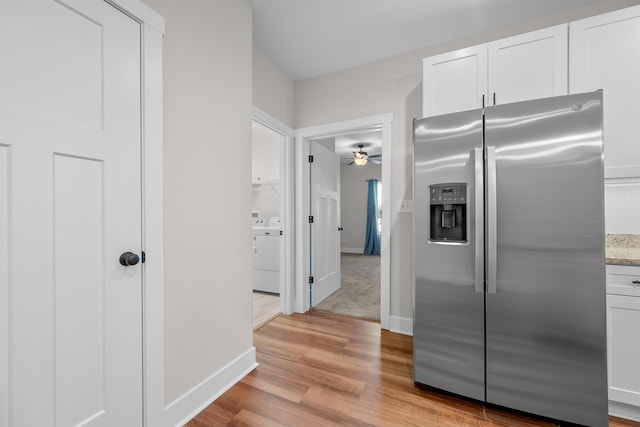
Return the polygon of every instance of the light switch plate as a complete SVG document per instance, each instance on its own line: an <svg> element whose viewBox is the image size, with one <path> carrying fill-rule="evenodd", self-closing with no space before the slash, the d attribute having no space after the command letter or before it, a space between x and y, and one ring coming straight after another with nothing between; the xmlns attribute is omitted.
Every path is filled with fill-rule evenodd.
<svg viewBox="0 0 640 427"><path fill-rule="evenodd" d="M400 201L400 207L399 212L410 213L414 212L413 211L413 200L409 199L405 199Z"/></svg>

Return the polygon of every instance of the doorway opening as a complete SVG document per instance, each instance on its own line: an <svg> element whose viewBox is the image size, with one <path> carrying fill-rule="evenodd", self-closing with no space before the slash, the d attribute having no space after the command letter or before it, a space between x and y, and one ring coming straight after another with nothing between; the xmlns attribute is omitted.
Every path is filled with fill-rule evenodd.
<svg viewBox="0 0 640 427"><path fill-rule="evenodd" d="M366 222L366 215L360 219L361 227L357 225L346 228L342 222L350 214L344 206L345 201L352 198L354 191L366 194L368 185L367 179L375 179L388 187L390 180L391 132L392 114L376 116L296 130L296 182L300 184L296 189L296 246L301 249L296 251L296 270L295 303L296 311L305 312L319 303L338 289L320 296L325 298L313 298L319 292L316 277L318 273L330 273L328 261L333 252L327 252L327 247L334 248L338 256L338 264L342 264L343 252L345 256L363 254L363 243L350 245L347 233L363 227ZM317 188L317 182L330 176L322 168L314 169L317 165L316 153L321 141L326 145L331 142L333 148L332 155L336 153L338 145L345 144L345 166L356 171L356 186L360 178L359 173L363 170L364 188L360 187L356 190L343 190L342 182L347 173L339 163L335 176L340 185L335 187L341 201L338 207L341 214L335 214L337 219L335 224L328 222L320 227L315 219L323 206L331 206L330 202L320 203L332 190L328 188ZM379 302L378 317L382 329L389 329L390 247L390 226L389 215L383 215L390 209L390 198L389 191L381 191L381 210L379 241ZM364 175L364 169L359 170L348 163L354 160L354 151L364 151L374 159L379 154L380 162L380 176L369 178ZM379 153L357 147L359 135L372 134L379 133L380 144ZM334 230L339 234L335 245ZM318 244L326 246L319 249ZM350 249L358 254L349 253ZM355 144L356 148L348 146ZM318 239L325 241L319 243Z"/></svg>
<svg viewBox="0 0 640 427"><path fill-rule="evenodd" d="M251 213L252 235L252 259L253 326L254 330L266 323L281 313L288 314L293 313L293 305L291 301L293 276L293 179L292 130L285 125L261 110L254 107L252 119L252 209Z"/></svg>
<svg viewBox="0 0 640 427"><path fill-rule="evenodd" d="M379 321L380 317L380 275L381 271L380 240L382 229L382 200L381 196L382 178L382 131L375 129L362 132L354 132L320 140L312 140L311 149L313 154L315 144L320 144L333 152L336 164L336 178L330 182L335 182L339 205L337 209L337 230L315 230L325 238L313 239L315 224L322 222L321 217L311 225L311 263L314 282L311 286L311 307L322 311ZM326 287L322 280L329 277L329 270L319 272L317 258L323 261L320 266L326 269L331 265L326 262L332 255L331 249L336 252L336 281L329 296L326 290L321 290L326 297L321 300L314 293L314 287ZM321 186L314 181L314 177L322 180L331 171L316 171L325 164L314 159L311 169L311 204L312 214L321 214L320 209L315 212L313 200L320 196L314 192ZM327 235L337 232L337 239L326 239ZM323 249L327 255L321 256L313 250ZM335 248L324 248L323 246L334 242Z"/></svg>
<svg viewBox="0 0 640 427"><path fill-rule="evenodd" d="M253 119L252 124L252 207L251 215L252 233L252 277L253 299L253 326L255 330L281 313L280 307L281 277L280 260L283 255L281 216L282 193L281 188L281 162L285 136Z"/></svg>

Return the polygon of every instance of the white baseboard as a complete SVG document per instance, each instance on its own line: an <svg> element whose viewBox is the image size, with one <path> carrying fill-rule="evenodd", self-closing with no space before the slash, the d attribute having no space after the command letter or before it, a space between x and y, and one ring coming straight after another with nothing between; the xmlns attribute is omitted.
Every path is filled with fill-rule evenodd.
<svg viewBox="0 0 640 427"><path fill-rule="evenodd" d="M413 319L409 318L403 318L395 316L390 316L390 326L389 330L392 332L413 336Z"/></svg>
<svg viewBox="0 0 640 427"><path fill-rule="evenodd" d="M341 248L341 252L344 253L358 254L362 254L364 253L364 249L362 248L343 248L345 247Z"/></svg>
<svg viewBox="0 0 640 427"><path fill-rule="evenodd" d="M609 400L609 415L635 421L640 421L640 407L638 407L621 403Z"/></svg>
<svg viewBox="0 0 640 427"><path fill-rule="evenodd" d="M252 348L237 358L219 371L208 378L193 388L170 404L165 409L165 426L183 426L230 388L258 366L256 362L256 351L254 346Z"/></svg>

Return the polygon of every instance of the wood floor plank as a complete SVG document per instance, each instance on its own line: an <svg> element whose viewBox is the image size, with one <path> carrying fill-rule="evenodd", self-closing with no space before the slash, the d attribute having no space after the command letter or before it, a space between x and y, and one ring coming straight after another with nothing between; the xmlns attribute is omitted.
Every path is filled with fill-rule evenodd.
<svg viewBox="0 0 640 427"><path fill-rule="evenodd" d="M254 370L254 371L243 380L244 383L255 388L296 403L300 402L305 394L309 390L309 385L298 380L287 373L277 372L267 369Z"/></svg>
<svg viewBox="0 0 640 427"><path fill-rule="evenodd" d="M284 425L277 422L269 419L247 410L242 409L234 421L240 425L259 425L265 427L284 427Z"/></svg>
<svg viewBox="0 0 640 427"><path fill-rule="evenodd" d="M556 426L547 420L532 417L432 390L424 390L414 387L412 362L412 337L380 330L379 323L327 313L312 311L306 314L281 315L254 332L254 344L257 350L258 367L220 397L189 423L188 427L243 426L293 426L297 427L334 426L509 427ZM610 427L640 427L640 423L610 417Z"/></svg>
<svg viewBox="0 0 640 427"><path fill-rule="evenodd" d="M280 297L277 295L253 291L253 329L256 330L280 314Z"/></svg>
<svg viewBox="0 0 640 427"><path fill-rule="evenodd" d="M311 385L319 385L330 389L339 394L350 394L359 395L366 384L362 381L334 373L302 363L297 364L290 361L279 359L264 355L260 359L260 363L267 363L275 368L279 368L281 375L293 375Z"/></svg>

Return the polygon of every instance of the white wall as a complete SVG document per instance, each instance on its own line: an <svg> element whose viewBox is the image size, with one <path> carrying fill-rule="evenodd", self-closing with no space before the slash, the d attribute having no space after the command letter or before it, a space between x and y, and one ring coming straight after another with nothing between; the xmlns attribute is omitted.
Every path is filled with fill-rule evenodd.
<svg viewBox="0 0 640 427"><path fill-rule="evenodd" d="M237 160L251 158L252 66L251 9L245 0L190 0L186 2L171 0L143 0L166 19L164 59L164 115L165 283L165 357L166 403L170 404L199 386L252 348L252 323L250 225L248 218L251 207L251 162Z"/></svg>
<svg viewBox="0 0 640 427"><path fill-rule="evenodd" d="M252 128L252 212L258 211L260 216L265 217L280 216L281 187L280 178L280 156L284 141L284 136L261 124L253 121Z"/></svg>
<svg viewBox="0 0 640 427"><path fill-rule="evenodd" d="M268 113L279 121L292 128L294 124L294 83L281 71L257 48L253 47L253 105Z"/></svg>
<svg viewBox="0 0 640 427"><path fill-rule="evenodd" d="M640 234L640 178L633 179L609 179L605 181L605 231L609 234Z"/></svg>
<svg viewBox="0 0 640 427"><path fill-rule="evenodd" d="M381 165L370 162L363 166L349 165L341 161L340 183L341 191L341 219L340 226L344 228L341 234L341 247L344 252L362 253L364 248L366 231L367 205L368 195L368 179L376 179L381 180Z"/></svg>
<svg viewBox="0 0 640 427"><path fill-rule="evenodd" d="M603 0L591 5L556 15L505 28L499 28L483 34L458 40L431 48L413 52L295 83L295 128L302 128L392 112L394 118L391 166L392 182L384 184L391 191L392 209L390 213L391 225L391 317L412 318L412 232L411 215L398 215L398 209L401 198L412 199L412 149L411 120L422 115L421 60L425 57L506 37L637 4L635 0Z"/></svg>

